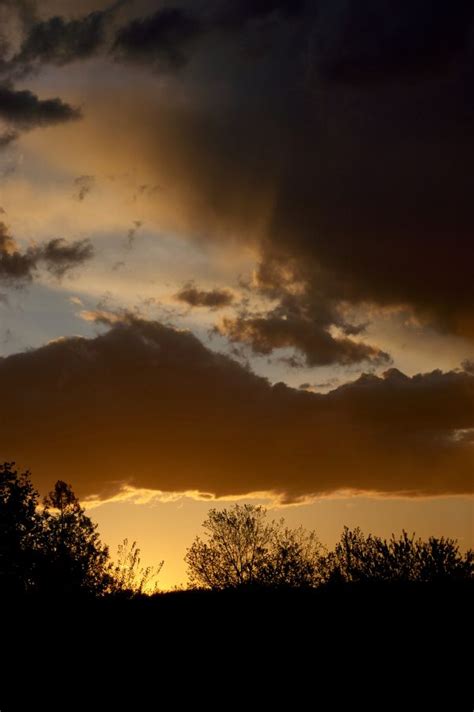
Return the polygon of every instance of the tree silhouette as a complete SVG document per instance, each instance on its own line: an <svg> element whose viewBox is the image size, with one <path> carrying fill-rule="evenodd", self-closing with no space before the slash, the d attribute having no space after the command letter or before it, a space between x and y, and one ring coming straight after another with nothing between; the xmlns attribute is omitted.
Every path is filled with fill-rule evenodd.
<svg viewBox="0 0 474 712"><path fill-rule="evenodd" d="M81 593L99 595L106 591L109 581L107 566L109 557L108 548L100 542L97 527L85 513L69 484L58 480L53 490L44 500L44 509L42 517L42 541L43 563L41 587L55 593L77 594Z"/></svg>
<svg viewBox="0 0 474 712"><path fill-rule="evenodd" d="M13 461L0 464L0 595L6 595L26 592L34 587L34 577L37 560L37 538L41 520L37 512L38 498L38 493L32 485L29 471L19 473Z"/></svg>
<svg viewBox="0 0 474 712"><path fill-rule="evenodd" d="M430 582L443 580L466 579L472 578L474 571L474 553L471 549L462 555L455 540L443 537L439 538L431 537L426 541L408 535L404 530L399 538L394 535L388 540L372 535L365 536L359 528L352 530L345 527L340 540L333 551L328 556L326 561L330 578L348 582L393 581L411 581Z"/></svg>
<svg viewBox="0 0 474 712"><path fill-rule="evenodd" d="M188 566L188 575L191 586L215 589L221 589L255 585L272 587L293 586L314 586L319 578L319 565L323 549L314 534L303 529L293 530L284 527L284 522L266 522L267 512L262 506L236 504L230 509L211 509L203 525L206 532L206 542L198 536L186 553L185 560Z"/></svg>

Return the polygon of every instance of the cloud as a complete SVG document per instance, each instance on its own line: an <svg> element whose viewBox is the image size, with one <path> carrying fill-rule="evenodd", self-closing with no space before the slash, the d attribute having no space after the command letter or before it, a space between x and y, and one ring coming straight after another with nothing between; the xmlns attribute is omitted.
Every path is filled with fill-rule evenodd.
<svg viewBox="0 0 474 712"><path fill-rule="evenodd" d="M324 326L305 318L280 316L268 314L262 317L244 318L225 318L217 329L219 333L228 337L231 342L239 342L249 344L255 354L270 355L274 349L285 348L293 348L302 353L307 367L321 366L337 363L345 366L365 361L378 365L391 362L389 355L376 347L344 337L333 337ZM297 361L294 365L301 365Z"/></svg>
<svg viewBox="0 0 474 712"><path fill-rule="evenodd" d="M38 261L43 262L48 270L57 278L62 278L66 273L92 259L94 251L91 241L87 239L69 242L61 238L55 238L42 245L38 250Z"/></svg>
<svg viewBox="0 0 474 712"><path fill-rule="evenodd" d="M177 300L185 303L192 307L206 307L212 309L217 309L229 306L234 302L234 295L227 289L223 289L215 288L211 290L204 290L198 288L191 282L184 285L175 296Z"/></svg>
<svg viewBox="0 0 474 712"><path fill-rule="evenodd" d="M74 120L82 117L79 109L71 106L58 98L42 100L28 90L15 90L10 83L2 83L0 87L0 118L18 128L22 130L28 130L38 127L44 127Z"/></svg>
<svg viewBox="0 0 474 712"><path fill-rule="evenodd" d="M235 495L258 491L273 491L288 499L340 490L375 491L387 494L433 495L471 492L474 451L474 377L463 371L422 374L409 378L392 368L384 377L364 376L325 395L303 392L278 384L273 386L226 356L209 351L193 334L129 317L95 338L65 338L35 350L0 359L0 386L8 414L0 431L1 456L32 468L35 483L45 492L58 477L67 478L82 496L115 494L123 485L166 491L196 490L219 495Z"/></svg>
<svg viewBox="0 0 474 712"><path fill-rule="evenodd" d="M195 39L201 34L201 24L194 15L180 8L162 8L152 15L139 19L135 19L118 31L111 51L118 60L154 66L155 68L176 69L186 64L190 47Z"/></svg>
<svg viewBox="0 0 474 712"><path fill-rule="evenodd" d="M139 116L138 126L151 167L155 161L156 183L167 182L168 194L175 198L178 225L187 217L189 229L218 240L228 235L259 243L263 264L291 263L295 278L303 285L303 309L319 322L319 309L345 302L353 305L404 306L440 330L474 339L474 284L469 272L474 256L472 236L474 228L469 177L474 157L472 67L472 4L417 0L394 12L392 2L324 0L317 5L307 2L289 23L282 12L272 12L272 22L243 22L238 41L218 32L215 21L201 20L214 30L201 34L198 51L186 55L189 70L169 79L178 96L190 92L188 101L174 104L172 91L160 102L148 97L147 115Z"/></svg>
<svg viewBox="0 0 474 712"><path fill-rule="evenodd" d="M81 203L92 190L94 186L95 182L95 176L89 175L81 175L74 179L74 185L76 189L74 196L74 198Z"/></svg>
<svg viewBox="0 0 474 712"><path fill-rule="evenodd" d="M22 78L37 71L43 65L64 66L73 62L88 59L106 50L109 28L119 9L126 4L126 0L119 0L103 10L92 11L78 18L72 18L56 15L43 19L38 16L34 3L16 3L3 0L2 5L19 18L23 33L18 51L8 58L4 58L0 68L3 73L15 79Z"/></svg>
<svg viewBox="0 0 474 712"><path fill-rule="evenodd" d="M370 82L432 74L442 68L464 50L469 39L470 25L474 15L474 9L470 0L459 0L451 5L444 0L417 0L395 7L390 0L349 0L345 2L321 3L322 11L319 17L321 29L318 35L318 50L321 69L327 79L345 82ZM329 28L333 31L324 35L323 31Z"/></svg>
<svg viewBox="0 0 474 712"><path fill-rule="evenodd" d="M0 222L0 281L12 286L20 286L32 281L39 267L43 266L58 279L62 278L66 273L90 260L94 253L93 247L89 240L81 240L73 242L68 242L60 237L29 247L23 252L19 249L14 239L9 233L5 224Z"/></svg>
<svg viewBox="0 0 474 712"><path fill-rule="evenodd" d="M474 282L469 271L474 257L472 199L469 179L474 158L472 123L474 116L472 3L416 0L397 9L387 0L328 0L292 4L281 2L204 3L196 0L157 11L153 3L151 12L121 25L114 36L112 56L137 67L174 70L160 83L154 78L107 86L102 105L97 86L91 92L91 113L105 128L93 148L98 154L113 134L115 156L101 154L102 164L115 160L121 166L137 154L145 185L166 185L165 191L153 195L160 228L220 240L239 240L260 251L263 268L289 264L299 290L292 301L301 303L296 315L267 313L273 331L291 328L274 319L285 316L295 334L302 318L318 324L317 336L325 339L339 329L338 338L353 343L357 324L340 324L341 305L399 307L414 311L418 319L446 332L474 339ZM121 97L121 112L116 111L115 97ZM236 333L250 333L240 322ZM249 314L246 319L267 318Z"/></svg>
<svg viewBox="0 0 474 712"><path fill-rule="evenodd" d="M292 367L310 367L337 364L346 366L364 361L375 365L388 364L391 360L389 355L377 347L348 337L361 335L367 325L349 323L344 316L336 299L332 299L324 291L320 291L318 282L306 281L295 273L287 261L283 264L268 260L259 265L252 282L242 285L251 293L276 305L266 310L251 310L246 304L235 317L226 316L214 329L234 343L238 342L249 345L255 354L270 355L275 349L294 348L298 355L287 358L285 362Z"/></svg>
<svg viewBox="0 0 474 712"><path fill-rule="evenodd" d="M127 238L126 249L130 251L133 247L136 240L137 234L139 230L143 225L143 222L139 220L135 220L133 223L133 227L128 230L127 234Z"/></svg>
<svg viewBox="0 0 474 712"><path fill-rule="evenodd" d="M224 2L215 13L212 17L210 24L221 29L234 30L241 30L248 22L265 20L272 15L279 15L285 19L290 19L299 15L303 10L305 4L305 0L235 0L232 2Z"/></svg>
<svg viewBox="0 0 474 712"><path fill-rule="evenodd" d="M105 42L106 34L106 25L111 13L107 11L98 11L89 14L79 19L68 20L58 15L33 24L23 42L19 52L12 61L13 64L22 65L30 65L36 62L61 66L71 62L91 57L99 51Z"/></svg>
<svg viewBox="0 0 474 712"><path fill-rule="evenodd" d="M24 252L20 252L16 245L15 241L9 233L5 224L0 222L0 281L9 284L21 284L25 282L31 281L34 270L35 271L38 259L35 252L31 247Z"/></svg>

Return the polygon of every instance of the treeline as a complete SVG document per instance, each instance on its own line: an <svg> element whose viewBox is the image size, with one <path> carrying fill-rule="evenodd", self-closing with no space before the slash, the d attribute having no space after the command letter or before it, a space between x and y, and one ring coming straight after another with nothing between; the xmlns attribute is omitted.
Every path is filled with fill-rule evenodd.
<svg viewBox="0 0 474 712"><path fill-rule="evenodd" d="M141 594L152 587L162 563L155 568L141 566L139 550L135 543L129 545L127 540L119 547L117 561L112 561L108 547L101 542L97 527L85 513L69 484L59 480L52 491L41 502L38 491L32 485L30 471L18 472L13 463L0 464L0 597L16 597L23 594L47 597L68 596L101 597L106 595L127 596Z"/></svg>
<svg viewBox="0 0 474 712"><path fill-rule="evenodd" d="M404 533L388 540L346 528L334 549L329 551L319 541L315 533L302 528L290 529L283 520L270 520L264 507L245 504L222 510L211 509L203 524L204 536L196 538L185 554L190 589L232 590L309 590L363 583L425 583L474 580L474 551L461 552L455 539L431 537L425 541ZM163 562L153 568L141 566L139 549L125 540L119 549L117 561L112 560L108 547L101 542L96 526L87 515L68 484L59 480L50 494L42 501L32 484L29 472L18 472L13 463L4 463L0 468L0 592L2 596L35 595L46 596L135 597L157 592L157 578Z"/></svg>

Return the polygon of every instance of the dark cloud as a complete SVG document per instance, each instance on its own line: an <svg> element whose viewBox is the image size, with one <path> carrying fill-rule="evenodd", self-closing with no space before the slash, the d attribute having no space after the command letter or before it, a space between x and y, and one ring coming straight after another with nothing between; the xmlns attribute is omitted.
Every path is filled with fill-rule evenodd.
<svg viewBox="0 0 474 712"><path fill-rule="evenodd" d="M132 249L136 240L137 235L138 231L142 226L143 222L139 220L135 220L133 223L133 227L128 230L127 235L127 239L126 247L129 251Z"/></svg>
<svg viewBox="0 0 474 712"><path fill-rule="evenodd" d="M248 22L264 19L273 14L280 13L285 18L289 18L300 15L305 5L305 0L235 0L232 2L225 2L220 4L213 18L214 23L218 26L229 29L239 29Z"/></svg>
<svg viewBox="0 0 474 712"><path fill-rule="evenodd" d="M0 281L9 284L18 285L30 281L37 265L37 256L35 250L31 248L23 252L19 251L14 240L9 233L7 228L4 223L0 223Z"/></svg>
<svg viewBox="0 0 474 712"><path fill-rule="evenodd" d="M143 141L143 155L154 165L156 175L149 173L149 185L165 185L176 206L176 224L204 237L224 239L229 235L257 243L262 255L262 270L288 264L288 284L273 293L277 306L259 314L240 314L228 332L260 348L289 342L313 360L360 358L353 345L362 327L345 319L341 305L403 306L440 329L474 338L473 219L470 177L474 153L473 29L471 4L465 1L415 0L402 6L390 0L321 0L317 3L257 2L195 2L159 9L150 3L150 15L132 19L117 30L111 50L116 59L142 64L144 68L184 69L168 78L166 91L153 82L139 101L123 102L123 111L135 112L136 125L128 121L122 140ZM117 119L115 106L110 106L110 125Z"/></svg>
<svg viewBox="0 0 474 712"><path fill-rule="evenodd" d="M211 290L206 290L200 289L191 282L184 285L175 296L176 299L187 304L192 307L206 307L212 309L219 309L231 305L234 300L234 295L227 289L215 288Z"/></svg>
<svg viewBox="0 0 474 712"><path fill-rule="evenodd" d="M118 30L111 52L120 60L141 63L158 68L175 69L186 64L191 46L195 39L201 34L202 28L201 24L193 14L181 8L170 7L161 9L151 16L135 19L127 25Z"/></svg>
<svg viewBox="0 0 474 712"><path fill-rule="evenodd" d="M10 131L5 131L0 134L0 149L5 148L18 139L19 133L13 130L8 130Z"/></svg>
<svg viewBox="0 0 474 712"><path fill-rule="evenodd" d="M0 87L0 118L18 128L24 130L53 125L81 118L80 110L65 103L59 98L41 100L29 90L16 90L8 83L2 83Z"/></svg>
<svg viewBox="0 0 474 712"><path fill-rule="evenodd" d="M277 348L294 348L304 355L305 362L291 361L296 366L321 366L337 363L345 366L366 361L378 365L391 362L389 355L376 347L343 337L334 337L322 325L314 323L307 319L296 317L285 318L267 313L264 317L244 318L225 318L217 331L226 336L233 342L242 342L250 345L255 354L267 355Z"/></svg>
<svg viewBox="0 0 474 712"><path fill-rule="evenodd" d="M383 81L394 78L412 78L417 75L425 75L442 70L465 49L470 33L470 24L474 15L474 8L470 0L460 0L450 3L445 0L415 0L402 4L387 0L346 0L345 2L321 3L320 28L318 35L317 49L322 73L330 80L350 82L369 81Z"/></svg>
<svg viewBox="0 0 474 712"><path fill-rule="evenodd" d="M177 108L151 102L139 125L150 161L155 160L157 184L166 176L169 191L176 199L180 227L185 217L194 233L224 239L228 234L259 243L264 264L290 263L307 317L354 336L358 325L350 324L345 329L325 318L338 304L396 306L413 309L422 320L451 333L474 337L474 284L470 271L474 256L471 168L474 157L474 106L471 4L416 0L403 6L383 0L323 0L303 5L289 22L282 11L271 13L272 22L243 22L238 40L214 29L201 35L199 47L186 71L169 81L179 81L183 96L189 86L191 99ZM197 4L195 14L209 27L211 11L204 15ZM258 55L243 51L253 43L262 50Z"/></svg>
<svg viewBox="0 0 474 712"><path fill-rule="evenodd" d="M20 251L14 239L9 233L4 223L0 223L0 281L13 286L20 286L32 281L39 267L43 266L57 278L62 278L66 273L90 260L94 253L92 245L89 240L82 240L69 243L64 239L56 238L44 243L30 247L24 251Z"/></svg>
<svg viewBox="0 0 474 712"><path fill-rule="evenodd" d="M42 65L63 66L73 62L87 59L101 52L105 52L108 38L108 30L119 9L126 4L126 0L119 0L105 9L91 12L81 17L72 19L56 15L45 19L40 19L35 15L27 12L28 22L23 22L25 33L19 51L8 61L4 65L4 71L15 77L27 75Z"/></svg>
<svg viewBox="0 0 474 712"><path fill-rule="evenodd" d="M275 349L292 348L299 354L285 359L286 364L294 368L330 365L336 363L345 366L366 361L375 365L388 364L391 357L379 348L347 337L361 335L367 324L352 324L346 320L338 305L337 300L331 299L325 292L321 292L317 283L300 280L287 261L283 264L268 260L260 265L252 285L246 285L249 291L273 301L277 300L277 305L266 311L252 311L245 304L236 317L226 317L216 328L217 332L226 336L232 343L239 342L249 345L254 353L269 356Z"/></svg>
<svg viewBox="0 0 474 712"><path fill-rule="evenodd" d="M95 177L91 175L81 175L74 180L74 184L76 191L73 197L81 203L92 190L94 186L95 182Z"/></svg>
<svg viewBox="0 0 474 712"><path fill-rule="evenodd" d="M66 273L92 259L94 251L91 241L87 239L71 242L70 243L61 238L55 238L42 245L38 251L38 260L44 263L46 267L52 274L58 278L62 278Z"/></svg>
<svg viewBox="0 0 474 712"><path fill-rule="evenodd" d="M472 492L474 408L474 377L463 371L446 373L434 372L409 378L392 369L382 378L367 375L326 395L303 392L278 384L273 386L229 358L209 351L193 335L155 323L128 318L94 339L67 338L38 349L0 359L0 386L8 411L0 433L1 456L32 468L36 484L46 492L57 477L66 475L81 496L116 493L123 484L169 491L199 490L225 496L260 491L274 491L289 499L344 489L413 495L456 494Z"/></svg>
<svg viewBox="0 0 474 712"><path fill-rule="evenodd" d="M51 64L59 66L90 57L97 53L102 47L105 42L106 34L106 27L110 14L106 12L93 12L80 19L68 20L60 16L56 16L32 25L27 36L23 42L20 51L13 61L17 65L29 65L35 63Z"/></svg>

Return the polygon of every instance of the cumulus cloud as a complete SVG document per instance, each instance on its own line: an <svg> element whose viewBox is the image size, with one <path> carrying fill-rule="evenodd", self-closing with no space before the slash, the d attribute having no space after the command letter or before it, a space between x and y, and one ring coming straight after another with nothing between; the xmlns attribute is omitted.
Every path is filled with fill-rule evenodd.
<svg viewBox="0 0 474 712"><path fill-rule="evenodd" d="M13 286L20 286L31 281L36 274L39 267L43 266L57 278L62 278L66 273L90 260L94 253L93 247L89 240L83 240L68 242L61 238L55 238L43 243L29 247L22 252L4 223L0 223L0 281Z"/></svg>
<svg viewBox="0 0 474 712"><path fill-rule="evenodd" d="M177 300L183 302L191 307L206 307L212 309L217 309L229 306L234 302L234 296L230 290L226 289L215 288L210 290L199 289L194 283L189 282L180 289L175 296Z"/></svg>
<svg viewBox="0 0 474 712"><path fill-rule="evenodd" d="M269 490L291 500L304 496L346 490L375 491L387 494L426 495L471 493L474 458L474 377L465 371L424 373L410 378L393 369L380 378L366 375L325 395L270 384L226 356L209 351L193 334L128 316L94 339L66 338L43 347L0 359L0 386L8 411L0 433L1 456L32 468L35 482L45 492L58 477L69 479L81 495L111 495L125 485L176 492L194 490L221 495L235 495Z"/></svg>
<svg viewBox="0 0 474 712"><path fill-rule="evenodd" d="M48 99L39 99L35 94L28 90L15 90L11 84L3 82L0 86L0 118L12 125L22 130L28 130L38 127L44 127L74 120L82 117L79 109L71 106L58 98Z"/></svg>

